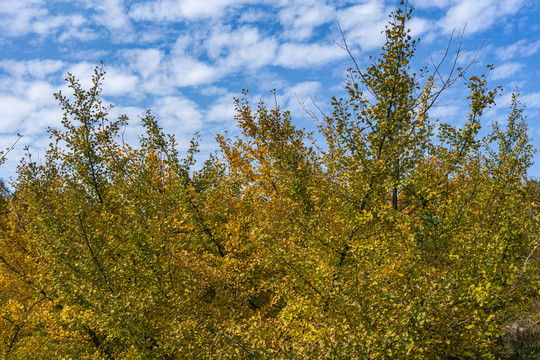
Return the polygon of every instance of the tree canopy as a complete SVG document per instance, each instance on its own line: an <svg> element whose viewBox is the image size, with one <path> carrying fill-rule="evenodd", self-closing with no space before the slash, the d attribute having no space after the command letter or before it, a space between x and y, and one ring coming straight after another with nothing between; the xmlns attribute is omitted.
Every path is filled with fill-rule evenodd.
<svg viewBox="0 0 540 360"><path fill-rule="evenodd" d="M195 137L185 157L178 153L174 136L165 134L150 111L141 120L145 130L137 145L123 142L120 132L129 123L126 116L111 120L100 97L103 66L96 67L91 89L84 89L73 74L66 77L72 94L55 94L63 110L62 128L50 130L51 144L40 163L29 157L21 164L11 192L3 186L0 204L0 355L6 359L75 359L302 358L417 359L497 358L497 345L507 323L527 313L538 294L538 205L534 183L526 177L533 153L522 105L516 91L506 123L493 122L491 132L481 137L480 129L489 123L485 110L494 105L498 90L489 88L485 76L468 76L465 68L454 67L445 79L438 68L413 72L410 65L419 41L410 37L411 8L405 4L391 14L381 55L365 70L353 66L346 80L346 98L332 98L332 113L319 119L318 135L296 127L290 113L261 102L253 107L247 97L235 100L239 136L217 135L219 151L200 166L194 166L199 143ZM430 118L430 112L442 93L459 80L468 85L469 111L460 118L462 127Z"/></svg>

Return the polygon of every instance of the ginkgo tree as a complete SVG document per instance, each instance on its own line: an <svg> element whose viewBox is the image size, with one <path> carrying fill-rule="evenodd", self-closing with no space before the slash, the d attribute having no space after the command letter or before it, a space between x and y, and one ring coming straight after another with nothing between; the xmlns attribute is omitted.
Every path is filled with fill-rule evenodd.
<svg viewBox="0 0 540 360"><path fill-rule="evenodd" d="M417 42L410 37L407 25L411 11L405 6L394 13L386 32L386 44L380 57L363 73L359 68L351 69L346 86L349 98L333 100L334 112L322 119L319 129L327 143L318 149L308 135L292 126L289 113L261 105L254 111L244 99L237 102L239 124L244 134L236 139L219 138L232 181L244 184L241 201L257 205L261 219L252 223L252 235L261 243L274 266L281 268L273 285L274 302L284 304L277 319L263 321L279 331L262 338L263 344L286 357L297 358L329 357L334 358L476 358L493 357L494 342L501 333L504 323L514 316L537 294L537 285L530 271L537 243L535 209L527 190L526 172L533 153L518 97L514 98L506 130L495 123L492 135L479 137L486 109L494 104L497 91L488 89L485 76L465 77L465 69L458 69L436 88L434 75L424 71L415 76L409 67ZM462 129L439 121L437 133L428 113L443 91L461 78L469 88L470 112L464 116Z"/></svg>
<svg viewBox="0 0 540 360"><path fill-rule="evenodd" d="M220 151L196 167L197 137L184 157L179 156L174 137L164 134L150 111L140 119L145 130L137 145L124 143L120 131L130 123L125 115L113 121L100 97L103 66L96 67L92 87L86 91L72 74L67 79L73 95L55 94L64 112L61 129L50 129L51 146L40 163L29 157L20 165L12 192L3 192L0 207L0 350L3 358L144 359L222 358L361 358L372 359L497 358L496 346L508 322L524 314L537 294L538 209L526 176L534 154L518 93L514 95L507 123L493 123L491 134L480 136L487 109L495 103L498 89L489 90L485 76L466 76L467 68L453 68L447 78L440 77L440 69L413 71L411 63L418 42L409 35L410 8L406 2L391 15L382 52L364 72L356 65L346 80L346 98L332 98L332 113L319 119L318 135L296 127L289 112L260 103L253 108L246 93L236 103L239 136L216 136ZM428 116L442 93L460 80L469 87L469 111L450 125Z"/></svg>

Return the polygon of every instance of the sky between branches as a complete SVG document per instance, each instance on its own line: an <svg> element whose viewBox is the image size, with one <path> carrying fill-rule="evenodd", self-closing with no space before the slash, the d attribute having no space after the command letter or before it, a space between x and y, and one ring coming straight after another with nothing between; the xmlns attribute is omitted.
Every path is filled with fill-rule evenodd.
<svg viewBox="0 0 540 360"><path fill-rule="evenodd" d="M299 127L314 128L315 124L302 107L316 111L313 102L325 113L330 113L330 97L342 95L346 70L352 63L346 52L339 46L342 42L338 21L360 67L369 66L369 55L377 56L384 42L382 31L398 1L378 0L335 1L331 0L158 0L148 1L123 0L0 0L0 148L10 146L20 133L24 136L9 155L9 161L0 168L0 178L14 178L16 166L28 145L35 159L44 153L48 142L47 127L59 127L62 115L52 93L59 91L68 92L64 78L69 71L89 87L92 69L102 60L107 64L103 95L106 102L116 105L110 113L112 117L127 113L134 125L147 108L156 115L166 132L175 133L181 148L185 148L196 131L202 135L201 147L203 156L216 148L213 135L227 131L235 133L233 98L246 88L255 102L261 99L274 104L273 88L279 105L292 112ZM491 86L503 86L504 90L497 100L497 107L486 114L486 125L492 120L503 121L507 113L512 89L519 87L536 148L540 148L540 67L537 59L540 52L540 2L528 0L410 0L414 9L411 25L413 36L421 38L414 66L432 66L432 61L439 62L455 28L450 56L455 54L460 35L466 23L459 64L464 65L471 61L478 47L483 44L469 75L483 73L487 64L494 63L495 69L489 76ZM458 124L465 122L467 110L463 88L458 85L434 110L432 116ZM540 177L540 156L536 156L531 175ZM127 138L135 141L140 127L134 126L127 131Z"/></svg>

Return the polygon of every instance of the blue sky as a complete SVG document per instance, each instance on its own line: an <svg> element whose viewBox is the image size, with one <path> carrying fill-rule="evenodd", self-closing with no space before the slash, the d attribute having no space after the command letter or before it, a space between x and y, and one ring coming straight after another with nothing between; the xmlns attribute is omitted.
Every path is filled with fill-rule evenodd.
<svg viewBox="0 0 540 360"><path fill-rule="evenodd" d="M64 78L69 71L88 84L93 67L103 60L107 70L103 94L105 101L114 105L111 117L126 114L132 119L128 137L134 142L137 138L139 116L150 108L166 131L175 134L181 148L185 148L196 131L202 134L202 156L216 148L213 135L227 131L234 134L235 128L233 99L246 87L254 101L261 99L273 102L272 89L276 89L277 99L282 108L291 111L298 126L312 128L314 123L302 108L314 109L311 100L300 103L309 97L324 111L330 110L330 97L342 95L346 69L352 65L346 53L336 43L342 42L337 22L341 25L348 43L361 67L369 65L369 55L377 55L384 42L382 31L398 1L372 0L341 1L325 0L100 0L0 0L0 148L11 146L19 133L24 135L0 170L0 178L12 179L25 146L29 146L34 158L44 153L48 142L47 127L59 127L62 115L52 93L67 90ZM431 67L431 61L440 59L455 28L454 41L466 25L459 63L464 64L471 60L478 47L484 43L469 74L481 74L487 64L494 63L495 69L489 76L491 86L504 86L496 107L486 113L485 126L492 120L505 121L513 88L519 87L535 146L540 149L540 28L540 2L528 0L410 0L415 10L410 24L414 36L421 38L414 65ZM467 110L463 88L459 83L436 107L430 116L457 124L465 122ZM530 175L540 176L540 156L536 156ZM455 54L457 40L450 47L450 55Z"/></svg>

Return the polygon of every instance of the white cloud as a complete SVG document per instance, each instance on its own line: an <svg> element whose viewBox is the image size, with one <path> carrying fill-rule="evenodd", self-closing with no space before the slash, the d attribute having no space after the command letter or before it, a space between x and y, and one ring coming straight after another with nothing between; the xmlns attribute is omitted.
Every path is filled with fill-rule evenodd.
<svg viewBox="0 0 540 360"><path fill-rule="evenodd" d="M457 65L460 66L468 66L472 62L474 61L481 62L486 59L484 59L485 52L481 51L471 50L460 50L459 55L457 61Z"/></svg>
<svg viewBox="0 0 540 360"><path fill-rule="evenodd" d="M162 63L164 56L163 52L159 49L155 48L148 48L146 49L134 49L124 50L122 56L130 63L130 68L138 73L145 79L156 74L161 68Z"/></svg>
<svg viewBox="0 0 540 360"><path fill-rule="evenodd" d="M52 15L47 7L48 3L42 0L20 0L16 1L6 0L0 1L0 27L3 31L3 35L16 37L34 33L40 36L47 36L55 33L61 28L67 28L74 32L79 31L81 26L87 23L87 19L81 15L74 13L66 13L59 15Z"/></svg>
<svg viewBox="0 0 540 360"><path fill-rule="evenodd" d="M207 96L221 96L229 93L227 89L223 87L213 86L208 86L206 87L205 87L200 91L202 95Z"/></svg>
<svg viewBox="0 0 540 360"><path fill-rule="evenodd" d="M315 105L319 102L319 95L322 89L322 84L317 81L307 81L296 84L285 90L283 96L284 97L283 101L284 109L291 111L293 118L305 118L307 116L306 110L317 116L320 115L319 111Z"/></svg>
<svg viewBox="0 0 540 360"><path fill-rule="evenodd" d="M526 3L526 0L416 0L410 3L416 8L421 9L439 9L445 12L443 17L439 19L431 19L431 25L432 32L427 35L432 37L435 31L448 35L456 28L459 32L466 26L465 36L489 29L494 25L500 26L505 24L509 16L514 15L519 12ZM415 13L413 20L418 19Z"/></svg>
<svg viewBox="0 0 540 360"><path fill-rule="evenodd" d="M141 2L133 5L130 11L130 16L136 20L159 21L171 21L194 20L213 18L218 18L224 16L228 9L239 7L252 1L250 0L207 0L203 1L197 0L159 0L151 2Z"/></svg>
<svg viewBox="0 0 540 360"><path fill-rule="evenodd" d="M540 48L540 40L530 42L524 39L521 39L516 42L512 44L505 47L498 48L495 52L499 59L504 60L508 60L517 57L526 57L534 55L539 52Z"/></svg>
<svg viewBox="0 0 540 360"><path fill-rule="evenodd" d="M285 91L285 97L288 98L287 105L289 108L295 106L301 106L301 103L306 103L310 97L314 98L318 94L322 88L321 82L316 81L307 81L296 84Z"/></svg>
<svg viewBox="0 0 540 360"><path fill-rule="evenodd" d="M61 70L64 66L63 62L59 60L45 59L35 59L31 60L18 61L14 60L4 60L0 61L0 68L11 75L16 78L26 77L38 79L42 79Z"/></svg>
<svg viewBox="0 0 540 360"><path fill-rule="evenodd" d="M415 8L421 9L438 8L443 8L448 6L451 2L450 0L415 0L413 4Z"/></svg>
<svg viewBox="0 0 540 360"><path fill-rule="evenodd" d="M340 47L335 44L326 45L322 45L315 43L311 44L293 43L285 43L279 48L276 61L276 65L294 69L315 67L324 65L336 59L343 58L346 54Z"/></svg>
<svg viewBox="0 0 540 360"><path fill-rule="evenodd" d="M514 14L518 12L526 3L528 1L524 0L492 0L492 2L498 6L500 6L499 7L503 14Z"/></svg>
<svg viewBox="0 0 540 360"><path fill-rule="evenodd" d="M414 38L418 38L422 35L424 40L426 38L424 34L434 27L434 24L432 20L419 17L415 17L411 19L411 20L408 24L408 25L411 30L410 35ZM432 40L430 35L430 40Z"/></svg>
<svg viewBox="0 0 540 360"><path fill-rule="evenodd" d="M85 89L92 85L90 79L98 59L105 59L108 65L103 83L105 96L133 106L113 108L111 116L127 112L135 125L147 106L152 108L167 132L178 132L180 137L198 130L220 132L235 125L233 98L241 87L251 88L250 99L264 98L272 108L275 101L270 89L275 88L284 110L291 110L296 120L308 119L298 101L304 101L310 94L323 109L330 96L344 91L339 81L338 69L348 54L331 42L342 40L335 24L338 19L356 59L363 63L365 51L379 50L385 39L383 31L389 19L387 14L396 7L397 1L380 0L106 0L0 0L0 41L5 47L3 58L19 58L44 56L62 60L0 60L0 130L5 131L20 131L37 146L43 142L45 125L58 125L62 114L52 95L60 85L67 96L72 92L61 79L69 67ZM534 26L534 14L524 14L525 0L410 0L410 4L422 10L415 12L409 24L413 37L422 36L422 41L446 39L453 28L460 29L468 21L467 34L475 35L481 30L493 30L488 41L492 46L509 45L499 49L484 48L480 54L497 55L501 63L491 74L491 79L508 80L530 65L522 58L540 53L540 42L531 37L520 41L535 31L517 32ZM457 123L465 118L466 102L451 101L460 97L457 90L439 103L452 105L435 108L432 114ZM540 95L532 90L522 97L524 104L537 110L540 106ZM462 51L458 66L471 60L473 52ZM535 84L536 74L531 70L526 78L528 85ZM141 127L132 125L130 138L134 140ZM189 99L178 92L182 87L196 87L187 91ZM500 31L506 36L498 42ZM463 49L469 48L466 38ZM326 81L333 76L336 82ZM129 42L131 46L117 46ZM311 99L304 103L310 107Z"/></svg>
<svg viewBox="0 0 540 360"><path fill-rule="evenodd" d="M34 104L52 105L50 103L56 103L53 96L57 89L49 83L42 81L35 81L30 83L29 83L27 88L25 92L26 98Z"/></svg>
<svg viewBox="0 0 540 360"><path fill-rule="evenodd" d="M84 49L74 49L67 46L60 49L62 54L60 56L63 58L69 59L72 61L90 61L98 64L100 60L104 59L110 56L111 51L103 49L92 48L92 47Z"/></svg>
<svg viewBox="0 0 540 360"><path fill-rule="evenodd" d="M25 82L20 80L18 85L12 93L6 92L0 93L0 133L6 134L19 132L26 135L33 134L40 134L44 135L47 127L58 125L62 117L62 112L53 96L56 88L50 84L43 81L33 81Z"/></svg>
<svg viewBox="0 0 540 360"><path fill-rule="evenodd" d="M385 37L382 32L388 20L388 11L384 6L384 2L376 0L370 0L362 4L342 9L338 11L338 20L344 32L347 41L351 47L359 47L365 51L372 50L380 46L384 43Z"/></svg>
<svg viewBox="0 0 540 360"><path fill-rule="evenodd" d="M524 4L524 0L461 0L451 4L451 5L444 17L440 20L440 25L444 32L449 33L454 29L461 29L466 25L466 34L470 34L488 29L495 23L500 24L505 21L504 17L518 12Z"/></svg>
<svg viewBox="0 0 540 360"><path fill-rule="evenodd" d="M103 95L106 96L124 95L138 92L138 77L128 72L124 72L118 69L114 68L108 68L103 83Z"/></svg>
<svg viewBox="0 0 540 360"><path fill-rule="evenodd" d="M511 77L524 67L524 65L520 63L514 62L509 62L511 63L506 63L495 67L491 74L491 79L496 80L505 79Z"/></svg>
<svg viewBox="0 0 540 360"><path fill-rule="evenodd" d="M5 0L0 0L0 14L9 14L11 15L19 13L22 9L29 8L39 8L44 5L44 0L21 0L17 1Z"/></svg>
<svg viewBox="0 0 540 360"><path fill-rule="evenodd" d="M240 6L250 1L242 0L208 0L204 1L196 0L185 0L180 2L180 7L183 14L186 18L191 19L211 18L215 17L222 16L227 7L236 7Z"/></svg>
<svg viewBox="0 0 540 360"><path fill-rule="evenodd" d="M227 28L220 27L212 32L209 37L205 42L205 47L209 56L214 59L225 56L229 53L231 48L241 46L245 43L251 44L257 42L260 37L258 30L256 28L248 27L244 27L236 31L231 31Z"/></svg>
<svg viewBox="0 0 540 360"><path fill-rule="evenodd" d="M157 99L152 109L156 115L160 124L162 125L166 133L171 133L175 132L182 133L188 132L191 133L202 128L202 114L197 104L191 100L178 96L169 96Z"/></svg>
<svg viewBox="0 0 540 360"><path fill-rule="evenodd" d="M129 71L141 78L138 85L140 87L139 92L161 96L173 94L176 90L175 81L170 69L167 68L171 66L171 61L167 61L164 52L157 48L149 48L145 49L130 49L121 51L120 55L127 64Z"/></svg>
<svg viewBox="0 0 540 360"><path fill-rule="evenodd" d="M0 121L10 123L14 121L27 122L31 112L40 112L45 108L56 107L56 101L53 95L57 88L49 80L47 75L55 74L63 64L61 62L32 60L19 62L11 60L0 62L0 67L6 67L9 75L0 77L0 96L3 100L2 107L2 116L0 116ZM58 79L58 76L53 76L54 81Z"/></svg>
<svg viewBox="0 0 540 360"><path fill-rule="evenodd" d="M80 83L84 89L88 89L93 86L92 79L96 65L88 62L83 61L75 64L71 65L67 72L71 73ZM65 83L64 86L68 86Z"/></svg>
<svg viewBox="0 0 540 360"><path fill-rule="evenodd" d="M133 146L138 144L139 136L145 131L139 119L144 116L146 112L146 110L140 107L134 106L120 106L115 106L109 110L108 117L110 119L116 119L122 115L126 115L128 118L128 125L125 127L120 129L119 134L119 141L123 141Z"/></svg>
<svg viewBox="0 0 540 360"><path fill-rule="evenodd" d="M105 74L101 80L103 93L104 96L131 95L138 95L140 91L138 87L139 78L127 69L123 69L119 67L105 66L104 68ZM97 64L83 61L71 65L67 71L67 72L72 74L79 82L84 90L90 89L93 85L93 78ZM71 95L72 91L67 88L68 83L63 83L62 92L65 92Z"/></svg>
<svg viewBox="0 0 540 360"><path fill-rule="evenodd" d="M179 87L194 86L211 83L218 80L221 76L217 68L211 65L189 57L179 57L170 59L171 70L174 78L174 84Z"/></svg>
<svg viewBox="0 0 540 360"><path fill-rule="evenodd" d="M30 114L25 120L22 127L21 133L27 135L44 136L48 127L60 127L61 120L63 115L61 110L55 103L55 105L38 109Z"/></svg>
<svg viewBox="0 0 540 360"><path fill-rule="evenodd" d="M238 18L239 23L251 23L260 21L269 20L271 16L270 14L261 10L247 9L245 9L241 14L239 20Z"/></svg>
<svg viewBox="0 0 540 360"><path fill-rule="evenodd" d="M37 19L41 19L47 16L48 12L44 7L44 2L41 0L21 0L19 1L3 0L0 3L0 25L5 35L12 36L19 36L24 35L32 31L32 25Z"/></svg>
<svg viewBox="0 0 540 360"><path fill-rule="evenodd" d="M183 34L178 36L174 44L171 49L171 55L185 56L186 55L199 55L203 53L203 49L200 46L200 42L198 38L192 34Z"/></svg>
<svg viewBox="0 0 540 360"><path fill-rule="evenodd" d="M269 64L274 60L277 47L277 40L263 37L258 29L246 26L232 31L229 27L219 26L204 39L200 36L181 35L176 40L169 54L166 55L163 51L157 48L122 50L120 54L122 58L127 64L127 68L135 74L140 74L142 78L140 85L142 90L159 95L171 95L175 87L182 87L206 85L217 81L230 74L240 71L258 69Z"/></svg>
<svg viewBox="0 0 540 360"><path fill-rule="evenodd" d="M137 123L139 118L145 116L146 110L140 107L134 106L114 106L108 113L109 118L117 118L123 115L127 115L129 120L130 125Z"/></svg>
<svg viewBox="0 0 540 360"><path fill-rule="evenodd" d="M284 36L287 38L295 40L304 40L312 36L314 28L328 22L335 21L335 9L324 2L313 0L308 0L306 1L296 1L291 3L287 6L280 10L278 15L282 25L286 30Z"/></svg>
<svg viewBox="0 0 540 360"><path fill-rule="evenodd" d="M93 18L96 23L103 25L112 30L123 30L125 37L125 32L130 30L131 26L129 17L127 16L127 12L124 6L124 0L102 0L94 3L98 12Z"/></svg>
<svg viewBox="0 0 540 360"><path fill-rule="evenodd" d="M19 125L35 110L35 105L31 102L12 95L4 94L0 94L0 133L11 133L16 132L20 129Z"/></svg>
<svg viewBox="0 0 540 360"><path fill-rule="evenodd" d="M519 96L523 104L528 108L540 108L540 92L534 92L536 93L531 93Z"/></svg>
<svg viewBox="0 0 540 360"><path fill-rule="evenodd" d="M443 122L452 122L452 120L456 118L459 113L462 109L460 106L454 105L438 105L440 106L435 106L430 109L429 113L429 117L433 120L440 120Z"/></svg>
<svg viewBox="0 0 540 360"><path fill-rule="evenodd" d="M174 85L178 87L195 86L211 83L220 79L222 75L222 70L217 68L211 61L206 62L198 60L197 56L204 53L203 46L198 39L185 35L178 37L170 53L164 63L166 70L172 77Z"/></svg>
<svg viewBox="0 0 540 360"><path fill-rule="evenodd" d="M65 43L71 41L81 41L86 42L98 39L101 35L93 29L87 28L69 28L62 32L58 37L58 41L61 43Z"/></svg>
<svg viewBox="0 0 540 360"><path fill-rule="evenodd" d="M262 37L257 28L247 27L241 27L240 29L229 32L224 29L218 29L212 33L204 45L210 58L216 61L218 67L224 72L229 72L235 69L242 68L246 68L255 69L267 65L273 60L278 45L275 39Z"/></svg>
<svg viewBox="0 0 540 360"><path fill-rule="evenodd" d="M234 102L234 97L238 98L242 96L241 94L226 93L220 97L209 106L206 113L206 120L210 122L215 122L234 123L234 117L236 114Z"/></svg>
<svg viewBox="0 0 540 360"><path fill-rule="evenodd" d="M512 92L506 92L496 99L496 102L497 108L502 109L506 109L510 107L511 106L512 98Z"/></svg>

